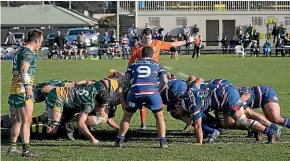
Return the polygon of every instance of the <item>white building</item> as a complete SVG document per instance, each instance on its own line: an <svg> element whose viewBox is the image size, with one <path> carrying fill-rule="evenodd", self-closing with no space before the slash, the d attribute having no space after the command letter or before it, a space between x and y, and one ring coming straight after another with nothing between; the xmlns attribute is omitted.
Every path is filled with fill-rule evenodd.
<svg viewBox="0 0 290 161"><path fill-rule="evenodd" d="M192 29L195 23L199 27L200 33L206 41L216 41L218 37L220 38L225 35L229 38L236 35L235 33L238 26L242 25L245 30L250 23L260 32L261 44L267 38L267 34L271 34L274 22L277 22L278 25L283 24L287 31L290 32L290 1L165 1L137 1L139 2L119 1L120 28L124 28L120 31L126 31L125 28L128 28L132 23L133 21L139 33L145 26L147 22L150 28L157 28L160 24L165 30L165 32L169 32L173 35L177 35L185 24ZM207 43L207 46L214 46L218 43Z"/></svg>

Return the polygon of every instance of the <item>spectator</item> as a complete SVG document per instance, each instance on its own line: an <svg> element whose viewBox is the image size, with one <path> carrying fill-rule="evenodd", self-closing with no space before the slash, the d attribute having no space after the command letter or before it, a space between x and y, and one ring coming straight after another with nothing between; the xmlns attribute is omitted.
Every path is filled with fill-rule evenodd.
<svg viewBox="0 0 290 161"><path fill-rule="evenodd" d="M159 25L158 33L161 35L165 35L163 33L164 29L164 27L163 29L161 25Z"/></svg>
<svg viewBox="0 0 290 161"><path fill-rule="evenodd" d="M156 28L152 36L153 41L154 40L159 40L160 39L160 35L157 29Z"/></svg>
<svg viewBox="0 0 290 161"><path fill-rule="evenodd" d="M284 45L288 45L286 46L290 45L290 34L288 33L286 33L284 43Z"/></svg>
<svg viewBox="0 0 290 161"><path fill-rule="evenodd" d="M110 29L111 35L111 40L110 38L112 44L113 43L114 43L116 39L116 30L113 28Z"/></svg>
<svg viewBox="0 0 290 161"><path fill-rule="evenodd" d="M259 47L258 44L256 40L252 40L251 49L251 55L252 57L254 53L254 57L258 56L260 49L259 51Z"/></svg>
<svg viewBox="0 0 290 161"><path fill-rule="evenodd" d="M52 59L53 57L53 55L57 55L58 58L59 56L59 48L57 44L58 43L52 43L54 44L50 46L49 51L50 49L48 56L49 59Z"/></svg>
<svg viewBox="0 0 290 161"><path fill-rule="evenodd" d="M278 27L276 22L274 25L273 31L272 29L273 43L275 43L276 39L278 41L279 32L279 28Z"/></svg>
<svg viewBox="0 0 290 161"><path fill-rule="evenodd" d="M135 36L134 32L132 32L130 33L128 39L129 37L129 46L132 48L134 45L134 40Z"/></svg>
<svg viewBox="0 0 290 161"><path fill-rule="evenodd" d="M5 44L11 45L16 44L15 36L13 35L11 31L8 32L4 45Z"/></svg>
<svg viewBox="0 0 290 161"><path fill-rule="evenodd" d="M228 41L227 36L224 36L221 40L222 46L223 54L226 54L227 53L228 45Z"/></svg>
<svg viewBox="0 0 290 161"><path fill-rule="evenodd" d="M113 46L112 59L120 59L120 45L118 41L115 41L114 45ZM117 57L114 56L117 55Z"/></svg>
<svg viewBox="0 0 290 161"><path fill-rule="evenodd" d="M195 24L192 30L193 31L192 34L194 35L199 32L199 27L198 29L197 24Z"/></svg>
<svg viewBox="0 0 290 161"><path fill-rule="evenodd" d="M190 35L190 30L187 26L186 24L183 28L183 32L184 40L187 40Z"/></svg>
<svg viewBox="0 0 290 161"><path fill-rule="evenodd" d="M164 41L167 42L173 42L172 37L170 34L170 32L167 32L165 36L164 37Z"/></svg>
<svg viewBox="0 0 290 161"><path fill-rule="evenodd" d="M177 41L184 41L184 38L180 32L177 37ZM178 49L178 53L180 53L180 51L181 47L179 45Z"/></svg>
<svg viewBox="0 0 290 161"><path fill-rule="evenodd" d="M243 38L243 41L242 41L244 45L243 47L246 48L250 47L252 39L249 33L246 33Z"/></svg>
<svg viewBox="0 0 290 161"><path fill-rule="evenodd" d="M64 47L64 37L62 36L60 31L57 31L57 34L54 40L55 44L56 42L59 48L60 58L62 59Z"/></svg>
<svg viewBox="0 0 290 161"><path fill-rule="evenodd" d="M282 56L286 55L284 53L283 45L284 47L284 40L283 40L280 38L278 38L276 43L275 46L276 50L275 51L276 58L280 52L281 53L281 57Z"/></svg>
<svg viewBox="0 0 290 161"><path fill-rule="evenodd" d="M283 24L281 24L279 30L279 34L281 39L285 40L286 32L286 30L283 26Z"/></svg>
<svg viewBox="0 0 290 161"><path fill-rule="evenodd" d="M258 42L257 43L258 48L260 48L260 43L259 45L260 39L260 34L256 28L255 30L254 28L253 33L252 39Z"/></svg>
<svg viewBox="0 0 290 161"><path fill-rule="evenodd" d="M78 48L80 59L83 59L82 55L83 51L85 48L85 41L86 37L84 33L84 31L80 31L82 32L77 36ZM75 57L76 59L78 58L76 57Z"/></svg>
<svg viewBox="0 0 290 161"><path fill-rule="evenodd" d="M198 31L195 36L194 44L194 48L192 56L193 60L195 57L196 54L196 59L198 59L200 54L200 47L202 42L202 38L199 34ZM188 48L187 50L189 50Z"/></svg>
<svg viewBox="0 0 290 161"><path fill-rule="evenodd" d="M270 57L269 56L271 52L271 44L270 44L268 39L267 39L263 47L264 56L266 57Z"/></svg>
<svg viewBox="0 0 290 161"><path fill-rule="evenodd" d="M128 32L130 35L130 33L135 31L135 26L136 25L132 24L133 25L128 28Z"/></svg>
<svg viewBox="0 0 290 161"><path fill-rule="evenodd" d="M243 32L243 28L240 24L236 31L236 34L239 38L239 36L243 35L244 31Z"/></svg>
<svg viewBox="0 0 290 161"><path fill-rule="evenodd" d="M246 34L247 32L251 37L252 35L253 29L252 24L253 23L250 23L246 30Z"/></svg>
<svg viewBox="0 0 290 161"><path fill-rule="evenodd" d="M230 53L233 53L235 50L235 48L238 43L238 42L235 36L233 36L229 43L230 44L230 48L229 49Z"/></svg>

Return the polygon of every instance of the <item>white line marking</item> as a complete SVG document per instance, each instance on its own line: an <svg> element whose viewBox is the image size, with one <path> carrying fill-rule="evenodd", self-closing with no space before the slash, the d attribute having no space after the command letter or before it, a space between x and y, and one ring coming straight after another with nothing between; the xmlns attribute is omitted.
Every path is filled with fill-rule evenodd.
<svg viewBox="0 0 290 161"><path fill-rule="evenodd" d="M178 74L184 77L188 77L190 76L183 73L179 72Z"/></svg>
<svg viewBox="0 0 290 161"><path fill-rule="evenodd" d="M166 66L162 66L166 69L171 70L173 68Z"/></svg>

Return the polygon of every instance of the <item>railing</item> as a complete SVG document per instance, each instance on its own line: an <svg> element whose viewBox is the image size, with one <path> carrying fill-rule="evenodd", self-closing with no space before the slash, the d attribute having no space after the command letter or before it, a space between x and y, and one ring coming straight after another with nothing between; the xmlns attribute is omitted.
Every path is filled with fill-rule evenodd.
<svg viewBox="0 0 290 161"><path fill-rule="evenodd" d="M138 10L141 11L177 11L286 11L290 11L290 1L224 1L218 0L220 1L139 1L137 2ZM135 1L120 1L120 11L131 11L135 9Z"/></svg>

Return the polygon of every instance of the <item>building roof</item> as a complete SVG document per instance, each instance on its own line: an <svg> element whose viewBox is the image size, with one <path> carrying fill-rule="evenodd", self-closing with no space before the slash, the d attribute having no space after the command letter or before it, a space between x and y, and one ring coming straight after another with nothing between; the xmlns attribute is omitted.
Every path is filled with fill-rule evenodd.
<svg viewBox="0 0 290 161"><path fill-rule="evenodd" d="M43 27L47 26L62 27L83 27L94 26L98 24L98 20L96 19L89 18L77 13L61 7L50 5L25 5L20 7L1 7L1 27Z"/></svg>

